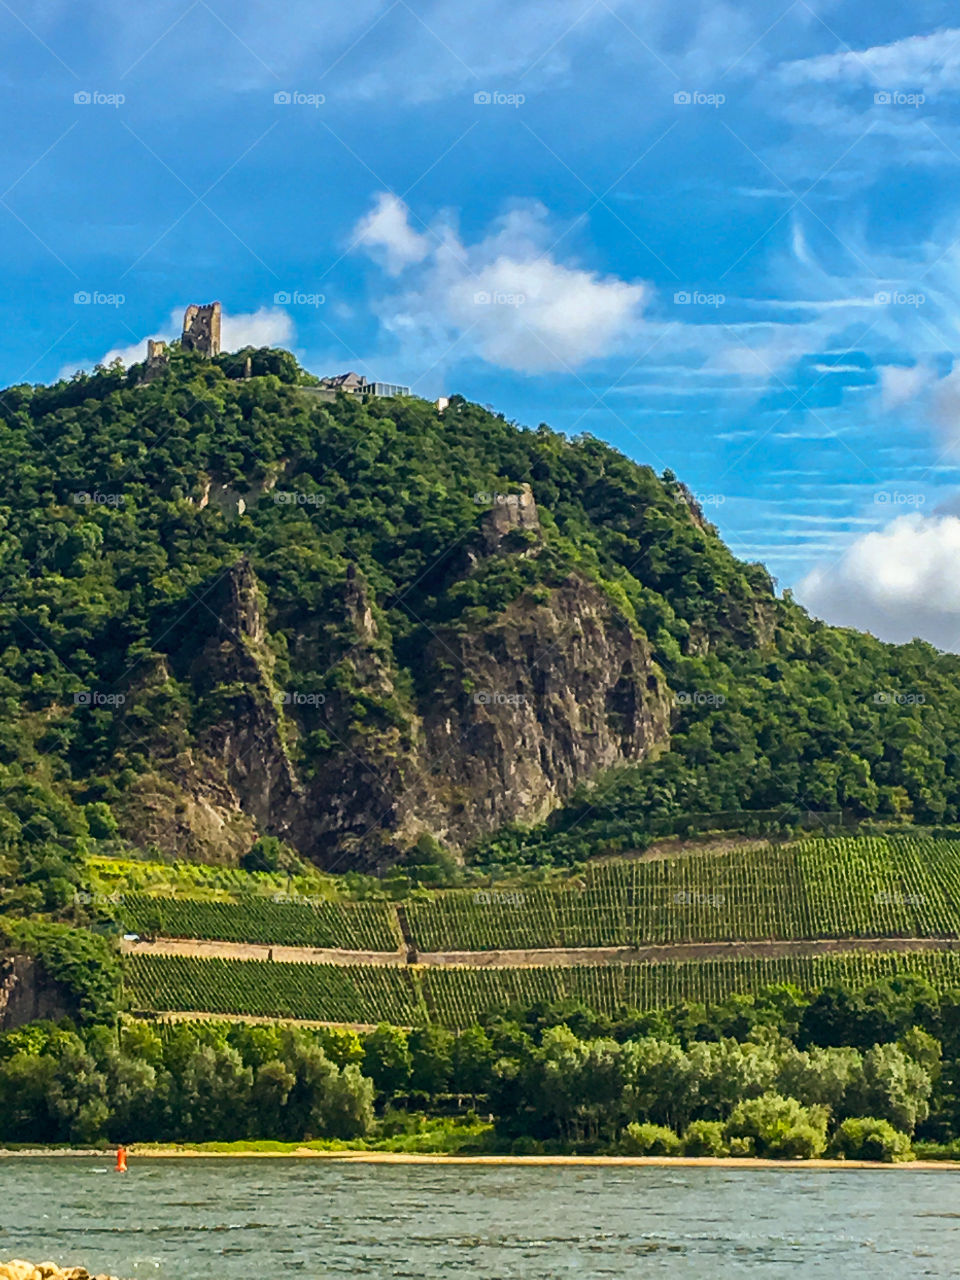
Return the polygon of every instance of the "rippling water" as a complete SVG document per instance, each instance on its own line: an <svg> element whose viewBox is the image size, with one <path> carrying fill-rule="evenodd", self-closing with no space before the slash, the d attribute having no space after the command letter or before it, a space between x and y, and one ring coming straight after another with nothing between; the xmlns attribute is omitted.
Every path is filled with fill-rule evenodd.
<svg viewBox="0 0 960 1280"><path fill-rule="evenodd" d="M128 1175L115 1175L108 1160L63 1158L0 1159L0 1256L78 1264L134 1280L246 1280L281 1276L406 1278L469 1277L473 1280L596 1280L627 1277L754 1278L853 1277L875 1280L960 1276L960 1174L949 1172L700 1169L345 1165L304 1159L170 1159L133 1161Z"/></svg>

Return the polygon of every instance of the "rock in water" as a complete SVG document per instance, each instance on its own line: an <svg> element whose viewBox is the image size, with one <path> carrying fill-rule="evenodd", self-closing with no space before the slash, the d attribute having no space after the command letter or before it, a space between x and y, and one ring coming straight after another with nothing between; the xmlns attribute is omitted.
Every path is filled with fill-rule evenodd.
<svg viewBox="0 0 960 1280"><path fill-rule="evenodd" d="M116 1280L116 1278L103 1275L92 1275L83 1267L63 1268L52 1262L44 1262L36 1264L22 1260L13 1260L0 1264L0 1280Z"/></svg>

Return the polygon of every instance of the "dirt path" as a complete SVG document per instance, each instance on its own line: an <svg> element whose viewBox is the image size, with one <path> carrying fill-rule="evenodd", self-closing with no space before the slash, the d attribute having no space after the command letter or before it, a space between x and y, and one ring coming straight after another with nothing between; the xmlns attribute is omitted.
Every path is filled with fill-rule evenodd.
<svg viewBox="0 0 960 1280"><path fill-rule="evenodd" d="M353 951L330 948L314 948L207 940L160 938L152 941L121 941L121 951L126 954L151 954L178 955L202 958L218 958L318 964L353 965L402 965L406 963L406 947L393 952Z"/></svg>
<svg viewBox="0 0 960 1280"><path fill-rule="evenodd" d="M867 938L796 940L777 940L660 944L638 948L628 947L477 951L420 952L415 963L428 967L517 967L601 965L655 962L662 963L756 956L762 957L809 956L855 952L902 952L932 950L960 950L960 938ZM123 941L120 946L125 954L184 956L319 964L404 966L407 962L406 949L391 953L302 948L198 940L160 939L153 941Z"/></svg>

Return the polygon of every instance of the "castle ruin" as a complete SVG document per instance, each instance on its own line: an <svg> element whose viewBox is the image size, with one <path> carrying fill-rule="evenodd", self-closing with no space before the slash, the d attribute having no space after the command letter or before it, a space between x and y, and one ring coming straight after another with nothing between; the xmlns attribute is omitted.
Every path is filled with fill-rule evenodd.
<svg viewBox="0 0 960 1280"><path fill-rule="evenodd" d="M187 307L184 316L181 344L183 349L195 351L204 356L217 356L221 351L221 305L218 301L205 305L192 304Z"/></svg>

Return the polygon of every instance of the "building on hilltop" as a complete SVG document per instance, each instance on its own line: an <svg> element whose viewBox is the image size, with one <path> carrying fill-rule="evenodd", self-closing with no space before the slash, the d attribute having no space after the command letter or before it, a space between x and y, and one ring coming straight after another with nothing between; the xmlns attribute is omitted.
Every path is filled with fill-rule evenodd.
<svg viewBox="0 0 960 1280"><path fill-rule="evenodd" d="M205 356L214 356L220 354L221 338L221 302L209 304L191 304L185 309L180 347L187 350L193 350ZM151 381L168 368L170 353L166 340L149 338L147 342L146 358L143 372L139 380L142 384Z"/></svg>
<svg viewBox="0 0 960 1280"><path fill-rule="evenodd" d="M410 395L410 388L404 385L367 380L365 376L352 372L322 378L319 385L324 390L364 396L386 397Z"/></svg>
<svg viewBox="0 0 960 1280"><path fill-rule="evenodd" d="M181 345L184 350L192 350L209 357L219 355L221 347L221 305L218 301L210 304L192 304L187 307L184 316Z"/></svg>
<svg viewBox="0 0 960 1280"><path fill-rule="evenodd" d="M166 341L152 338L147 340L147 353L144 368L139 380L142 383L148 383L163 373L168 366L169 354Z"/></svg>

